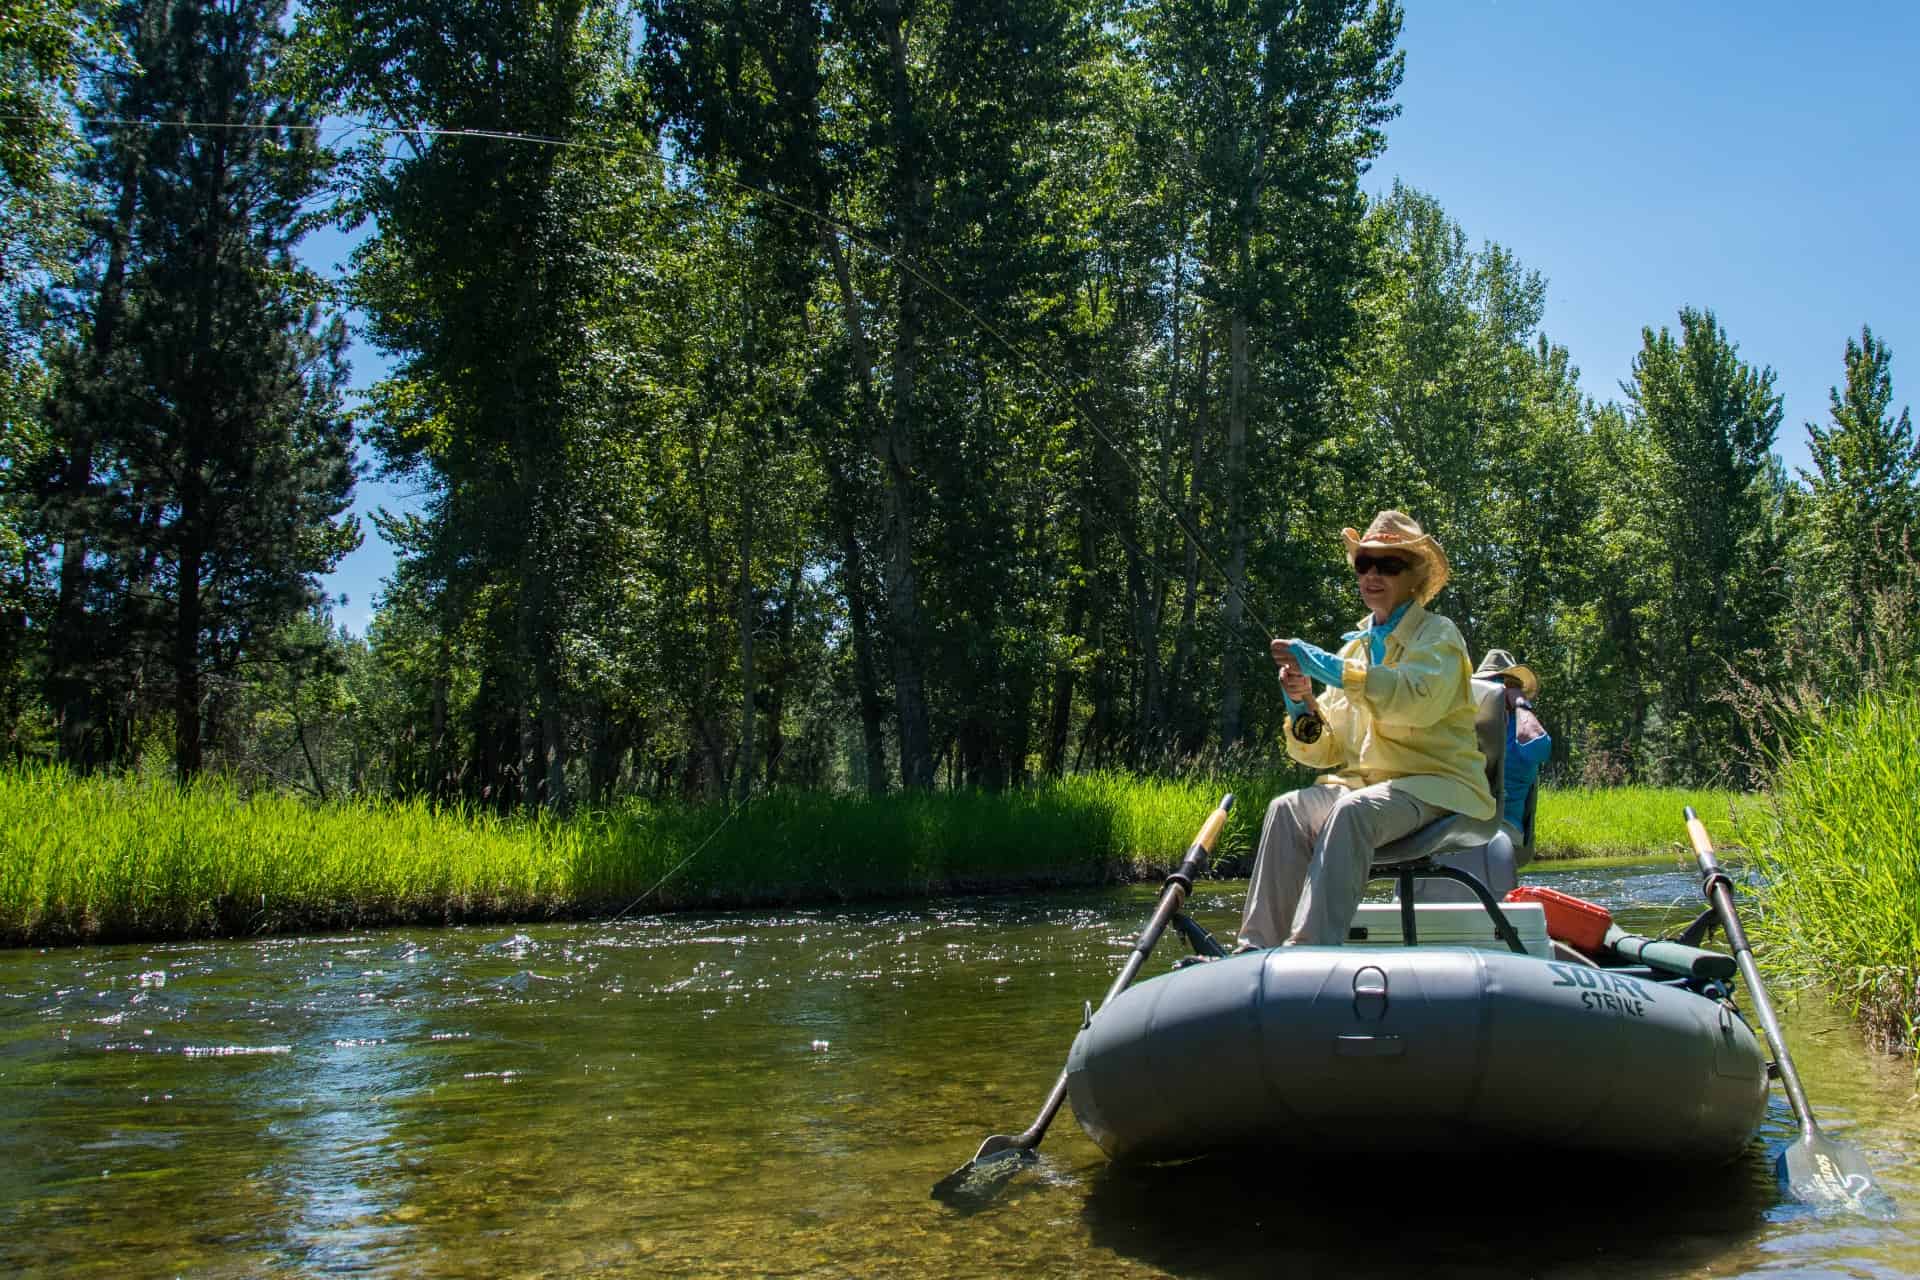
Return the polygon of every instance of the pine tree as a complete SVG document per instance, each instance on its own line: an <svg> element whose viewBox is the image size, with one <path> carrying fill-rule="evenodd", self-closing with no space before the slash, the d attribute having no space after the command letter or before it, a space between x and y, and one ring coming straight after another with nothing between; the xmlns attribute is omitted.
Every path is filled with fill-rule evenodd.
<svg viewBox="0 0 1920 1280"><path fill-rule="evenodd" d="M108 262L84 302L90 345L76 363L63 443L67 462L65 543L93 563L82 581L63 585L62 626L113 617L119 652L92 654L91 684L102 686L106 666L129 655L160 655L149 671L172 715L176 773L187 779L203 769L208 717L284 623L315 602L318 582L359 539L356 521L342 518L352 488L351 423L341 410L345 326L323 309L324 288L292 258L307 201L324 177L326 157L315 147L311 116L264 84L284 41L285 4L177 1L127 9L126 29L139 66L139 123L102 139L99 166L118 176Z"/></svg>

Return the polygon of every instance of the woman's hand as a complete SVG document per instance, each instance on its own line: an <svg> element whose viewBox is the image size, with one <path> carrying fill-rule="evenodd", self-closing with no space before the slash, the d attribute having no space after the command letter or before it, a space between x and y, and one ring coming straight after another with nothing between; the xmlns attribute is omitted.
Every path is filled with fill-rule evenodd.
<svg viewBox="0 0 1920 1280"><path fill-rule="evenodd" d="M1270 647L1283 670L1289 665L1328 686L1334 687L1343 683L1344 667L1340 658L1304 640L1293 638L1273 641Z"/></svg>
<svg viewBox="0 0 1920 1280"><path fill-rule="evenodd" d="M1293 640L1275 639L1270 643L1270 652L1279 670L1283 690L1295 703L1306 703L1311 695L1311 682L1301 669L1292 649Z"/></svg>

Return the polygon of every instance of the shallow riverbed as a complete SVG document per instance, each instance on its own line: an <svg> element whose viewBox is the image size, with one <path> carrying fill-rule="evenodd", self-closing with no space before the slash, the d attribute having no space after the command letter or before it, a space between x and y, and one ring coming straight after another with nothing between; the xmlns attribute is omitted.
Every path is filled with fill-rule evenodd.
<svg viewBox="0 0 1920 1280"><path fill-rule="evenodd" d="M1808 1000L1784 1008L1795 1055L1826 1128L1861 1148L1902 1209L1892 1224L1817 1218L1776 1198L1769 1159L1793 1132L1778 1093L1762 1142L1732 1168L1707 1172L1595 1171L1538 1163L1314 1169L1226 1160L1144 1172L1112 1169L1064 1112L1029 1169L983 1210L965 1215L928 1198L932 1182L968 1157L985 1133L1024 1128L1048 1091L1087 1001L1103 994L1156 895L1147 888L1042 897L955 900L895 909L659 918L541 927L401 931L245 942L0 953L0 1271L48 1276L373 1274L398 1276L735 1275L1469 1276L1920 1275L1920 1121L1907 1064L1873 1058L1834 1012ZM1631 926L1676 927L1698 907L1696 878L1666 865L1541 875L1538 881L1610 902ZM1244 884L1203 884L1194 914L1230 932ZM1161 972L1181 946L1170 938L1147 972Z"/></svg>

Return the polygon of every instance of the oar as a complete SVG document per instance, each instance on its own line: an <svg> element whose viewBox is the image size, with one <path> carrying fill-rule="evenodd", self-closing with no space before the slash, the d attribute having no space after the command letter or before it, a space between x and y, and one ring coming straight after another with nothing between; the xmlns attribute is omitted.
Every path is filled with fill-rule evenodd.
<svg viewBox="0 0 1920 1280"><path fill-rule="evenodd" d="M1708 833L1690 805L1684 809L1687 828L1703 875L1703 891L1716 912L1747 987L1791 1107L1800 1127L1800 1136L1783 1151L1775 1167L1779 1179L1793 1197L1825 1211L1850 1210L1875 1218L1892 1219L1897 1211L1894 1200L1874 1180L1863 1157L1850 1146L1820 1132L1735 910L1729 877L1719 869Z"/></svg>
<svg viewBox="0 0 1920 1280"><path fill-rule="evenodd" d="M1031 1159L1066 1097L1069 1075L1064 1068L1032 1125L1017 1135L995 1134L985 1138L972 1160L941 1179L932 1189L934 1199L967 1201L998 1184L1020 1161ZM1131 984L1171 920L1181 909L1196 879L1205 866L1235 800L1229 792L1205 821L1178 868L1169 875L1153 915L1138 937L1127 960L1101 1002L1101 1009Z"/></svg>

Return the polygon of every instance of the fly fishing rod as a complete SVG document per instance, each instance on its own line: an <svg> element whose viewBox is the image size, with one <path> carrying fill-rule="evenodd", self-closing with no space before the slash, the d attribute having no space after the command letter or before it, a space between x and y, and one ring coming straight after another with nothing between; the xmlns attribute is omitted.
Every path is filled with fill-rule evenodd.
<svg viewBox="0 0 1920 1280"><path fill-rule="evenodd" d="M418 147L422 141L463 140L538 146L639 160L755 195L817 224L820 228L896 267L973 324L1031 374L1125 466L1141 489L1148 493L1251 621L1271 639L1276 632L1233 575L1227 572L1191 520L1125 445L1082 405L1078 396L1052 369L906 255L894 252L831 214L730 175L716 172L686 157L664 155L658 150L591 139L565 138L504 130L421 126L384 126L352 119L342 123L373 138L399 137ZM91 125L241 130L246 129L322 132L322 125L271 125L248 122L149 121L99 116L88 118ZM700 856L741 809L735 805L701 843L644 890L614 918L624 917ZM1309 684L1307 715L1294 717L1294 735L1309 743L1318 737L1324 722ZM1163 575L1167 573L1115 522L1104 522L1133 554ZM1207 838L1207 849L1218 832L1217 828ZM1224 822L1226 804L1216 815Z"/></svg>
<svg viewBox="0 0 1920 1280"><path fill-rule="evenodd" d="M966 318L1052 391L1076 419L1104 444L1171 519L1251 621L1271 638L1274 629L1201 538L1197 529L1126 447L1082 407L1078 396L1039 359L906 255L889 249L833 215L741 179L713 171L696 161L664 154L656 149L610 143L594 139L566 138L504 130L381 124L343 118L339 123L375 138L390 136L413 140L465 139L533 145L645 161L761 197L816 224L907 274L915 281ZM323 125L174 120L154 121L91 115L84 123L122 127L246 130L322 133ZM1131 550L1140 551L1123 534Z"/></svg>

